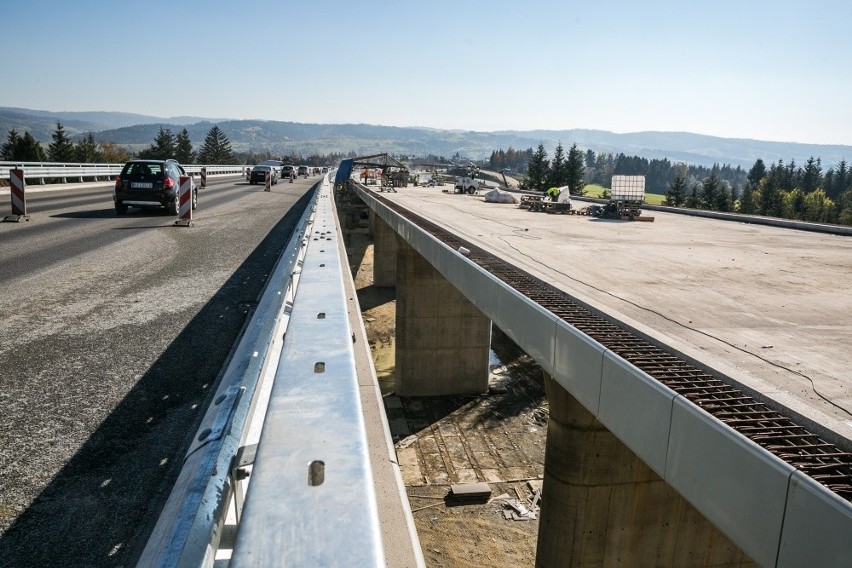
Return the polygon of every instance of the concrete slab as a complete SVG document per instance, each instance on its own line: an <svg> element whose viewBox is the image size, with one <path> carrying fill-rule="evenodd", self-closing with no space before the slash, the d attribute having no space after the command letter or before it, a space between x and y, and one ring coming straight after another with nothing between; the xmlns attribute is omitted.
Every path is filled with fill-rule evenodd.
<svg viewBox="0 0 852 568"><path fill-rule="evenodd" d="M510 204L486 203L481 196L442 194L439 188L407 188L384 196L432 220L596 308L606 312L684 354L793 410L823 430L838 434L831 440L849 450L852 446L852 382L850 376L852 329L848 316L852 311L852 237L827 235L780 228L654 212L655 223L611 221L580 216L552 215L530 212Z"/></svg>

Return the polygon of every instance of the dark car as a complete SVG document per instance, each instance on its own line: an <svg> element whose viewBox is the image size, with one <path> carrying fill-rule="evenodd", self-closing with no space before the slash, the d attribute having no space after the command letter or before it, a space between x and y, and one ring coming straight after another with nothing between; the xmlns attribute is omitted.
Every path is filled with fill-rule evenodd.
<svg viewBox="0 0 852 568"><path fill-rule="evenodd" d="M267 175L271 175L270 183L273 185L277 184L278 178L278 172L273 166L265 165L257 165L251 170L250 179L249 178L250 184L261 183L265 184Z"/></svg>
<svg viewBox="0 0 852 568"><path fill-rule="evenodd" d="M188 175L183 167L175 160L152 160L136 159L126 163L115 181L114 192L114 201L116 213L120 215L126 213L129 206L148 208L164 208L172 215L178 215L180 207L179 196L180 178ZM192 202L192 209L197 209L197 188L191 180Z"/></svg>

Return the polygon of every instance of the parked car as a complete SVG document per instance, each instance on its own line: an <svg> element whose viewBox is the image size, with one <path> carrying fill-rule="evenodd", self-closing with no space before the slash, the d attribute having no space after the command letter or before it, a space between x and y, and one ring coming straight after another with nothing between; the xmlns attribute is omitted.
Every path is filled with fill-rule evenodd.
<svg viewBox="0 0 852 568"><path fill-rule="evenodd" d="M257 165L251 170L250 180L250 184L260 183L265 184L267 174L271 175L271 185L277 184L278 178L278 171L273 166L267 165Z"/></svg>
<svg viewBox="0 0 852 568"><path fill-rule="evenodd" d="M188 175L184 168L174 159L158 160L135 159L126 163L116 178L113 194L116 213L120 215L125 214L130 206L145 208L164 208L172 215L178 215L180 207L179 196L180 178ZM196 209L198 197L196 184L191 180L192 209Z"/></svg>

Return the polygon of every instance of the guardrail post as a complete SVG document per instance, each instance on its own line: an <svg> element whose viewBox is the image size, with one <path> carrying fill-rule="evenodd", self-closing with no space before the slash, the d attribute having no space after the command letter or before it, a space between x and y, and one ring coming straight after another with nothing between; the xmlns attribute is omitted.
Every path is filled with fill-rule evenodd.
<svg viewBox="0 0 852 568"><path fill-rule="evenodd" d="M30 219L26 212L25 183L24 178L24 172L21 168L10 169L10 187L12 215L6 216L3 220L6 222L19 222L23 220L29 221Z"/></svg>

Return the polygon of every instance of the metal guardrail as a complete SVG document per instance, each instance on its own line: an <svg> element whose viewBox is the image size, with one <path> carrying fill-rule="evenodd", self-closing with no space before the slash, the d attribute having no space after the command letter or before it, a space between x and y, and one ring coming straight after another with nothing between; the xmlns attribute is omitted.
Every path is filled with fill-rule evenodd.
<svg viewBox="0 0 852 568"><path fill-rule="evenodd" d="M225 370L210 407L185 458L182 470L139 561L138 567L193 567L210 565L218 547L225 515L234 491L233 473L235 457L245 442L257 399L259 386L268 372L273 372L278 360L272 360L287 328L305 251L305 239L312 226L312 206L308 206L273 271L255 310Z"/></svg>
<svg viewBox="0 0 852 568"><path fill-rule="evenodd" d="M213 566L229 509L236 512L237 536L229 566L385 566L385 562L362 413L342 273L331 188L326 175L275 268L255 312L230 361L188 454L180 475L137 566L190 567ZM260 408L260 385L273 380L260 442L255 446L246 443L255 408ZM244 503L241 479L251 475Z"/></svg>
<svg viewBox="0 0 852 568"><path fill-rule="evenodd" d="M315 567L330 566L385 567L385 561L353 347L354 336L349 324L343 273L348 269L341 260L332 188L327 176L318 192L314 223L310 232L298 290L268 406L231 562L231 568L279 566Z"/></svg>
<svg viewBox="0 0 852 568"><path fill-rule="evenodd" d="M18 168L23 170L25 179L62 179L64 184L68 178L97 178L102 177L111 178L119 174L124 164L102 164L66 163L34 162L0 162L0 179L9 179L9 170ZM245 165L182 165L189 174L200 174L201 168L206 168L207 175L226 174L242 174L245 169Z"/></svg>

